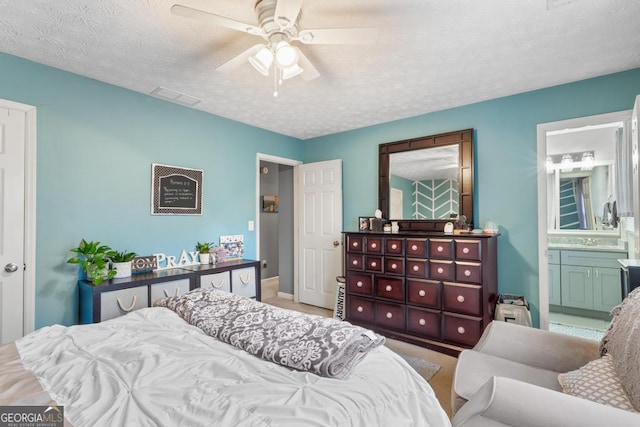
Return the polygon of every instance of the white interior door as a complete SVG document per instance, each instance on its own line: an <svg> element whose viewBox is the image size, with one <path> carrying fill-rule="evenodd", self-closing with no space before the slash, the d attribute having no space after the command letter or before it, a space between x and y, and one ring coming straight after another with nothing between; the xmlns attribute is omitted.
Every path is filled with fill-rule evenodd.
<svg viewBox="0 0 640 427"><path fill-rule="evenodd" d="M299 229L298 236L298 276L297 298L299 302L326 308L333 308L335 301L336 277L342 274L342 160L327 161L297 165L297 191L298 209L297 213Z"/></svg>
<svg viewBox="0 0 640 427"><path fill-rule="evenodd" d="M25 197L25 112L11 109L0 108L0 200L2 204L0 214L0 344L12 341L23 336L24 320L23 316L24 302L24 263Z"/></svg>

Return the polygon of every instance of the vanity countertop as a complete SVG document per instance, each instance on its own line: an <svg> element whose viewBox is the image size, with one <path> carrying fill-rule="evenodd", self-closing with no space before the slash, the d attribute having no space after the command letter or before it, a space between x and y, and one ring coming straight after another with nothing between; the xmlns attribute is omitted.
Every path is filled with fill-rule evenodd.
<svg viewBox="0 0 640 427"><path fill-rule="evenodd" d="M627 253L627 248L621 245L589 245L577 243L548 243L548 249L574 250L587 251L614 252Z"/></svg>

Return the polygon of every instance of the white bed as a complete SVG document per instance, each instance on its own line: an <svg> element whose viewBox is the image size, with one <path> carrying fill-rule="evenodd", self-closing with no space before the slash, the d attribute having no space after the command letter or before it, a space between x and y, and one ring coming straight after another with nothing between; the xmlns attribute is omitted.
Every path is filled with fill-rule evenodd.
<svg viewBox="0 0 640 427"><path fill-rule="evenodd" d="M190 325L170 309L157 307L138 310L125 316L97 324L66 327L57 325L41 329L15 342L21 364L37 378L44 391L39 393L27 377L18 377L15 360L10 362L12 345L0 347L0 404L47 404L48 397L63 407L66 420L74 426L339 426L449 426L450 422L428 383L400 357L384 346L376 347L357 365L346 379L332 379L290 369L262 359L210 337L197 327Z"/></svg>

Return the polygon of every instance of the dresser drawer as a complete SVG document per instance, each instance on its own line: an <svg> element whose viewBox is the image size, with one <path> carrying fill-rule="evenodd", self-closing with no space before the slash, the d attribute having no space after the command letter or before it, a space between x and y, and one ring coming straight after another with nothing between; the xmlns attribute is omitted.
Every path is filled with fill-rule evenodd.
<svg viewBox="0 0 640 427"><path fill-rule="evenodd" d="M427 257L428 252L427 251L427 239L406 239L406 255L414 257Z"/></svg>
<svg viewBox="0 0 640 427"><path fill-rule="evenodd" d="M366 240L366 252L369 253L378 254L382 254L383 250L383 239L380 237L368 237Z"/></svg>
<svg viewBox="0 0 640 427"><path fill-rule="evenodd" d="M395 278L380 276L376 278L376 296L380 298L392 299L397 301L404 302L404 278Z"/></svg>
<svg viewBox="0 0 640 427"><path fill-rule="evenodd" d="M347 257L347 268L351 270L358 271L364 271L365 264L364 261L364 255L354 254L348 254Z"/></svg>
<svg viewBox="0 0 640 427"><path fill-rule="evenodd" d="M232 284L231 291L235 294L252 298L256 298L256 273L254 267L238 269L231 270L232 280Z"/></svg>
<svg viewBox="0 0 640 427"><path fill-rule="evenodd" d="M407 258L406 265L406 275L411 277L424 278L428 278L428 260L424 259Z"/></svg>
<svg viewBox="0 0 640 427"><path fill-rule="evenodd" d="M437 339L441 339L441 314L439 311L424 309L419 309L412 307L407 307L407 330L408 330L420 336Z"/></svg>
<svg viewBox="0 0 640 427"><path fill-rule="evenodd" d="M482 283L482 263L464 262L456 262L456 281L463 282L471 283L475 283L479 284Z"/></svg>
<svg viewBox="0 0 640 427"><path fill-rule="evenodd" d="M384 261L385 265L385 274L394 274L403 275L405 274L404 263L404 258L397 258L385 257Z"/></svg>
<svg viewBox="0 0 640 427"><path fill-rule="evenodd" d="M350 319L373 323L375 318L375 309L374 311L375 304L373 300L363 298L355 297L351 295L347 295L347 307L348 319Z"/></svg>
<svg viewBox="0 0 640 427"><path fill-rule="evenodd" d="M217 273L211 274L207 274L200 276L200 288L209 288L211 287L222 291L231 292L231 286L230 275L228 271Z"/></svg>
<svg viewBox="0 0 640 427"><path fill-rule="evenodd" d="M436 309L440 308L441 294L441 282L437 281L429 280L407 279L407 300L409 303L427 307L436 308Z"/></svg>
<svg viewBox="0 0 640 427"><path fill-rule="evenodd" d="M366 270L374 272L382 272L383 270L383 260L381 256L375 256L367 255L365 258L365 264Z"/></svg>
<svg viewBox="0 0 640 427"><path fill-rule="evenodd" d="M402 239L391 238L387 238L385 242L385 253L392 255L404 255L404 240Z"/></svg>
<svg viewBox="0 0 640 427"><path fill-rule="evenodd" d="M347 244L346 248L347 252L352 253L362 253L364 250L364 236L358 236L348 235L347 240Z"/></svg>
<svg viewBox="0 0 640 427"><path fill-rule="evenodd" d="M347 288L348 292L366 295L373 296L373 288L372 277L371 275L350 273L347 277Z"/></svg>
<svg viewBox="0 0 640 427"><path fill-rule="evenodd" d="M113 291L103 292L100 295L100 300L101 310L100 321L103 321L118 317L132 311L149 306L148 295L148 286L141 286L130 288Z"/></svg>
<svg viewBox="0 0 640 427"><path fill-rule="evenodd" d="M482 259L481 248L481 240L456 240L455 243L456 255L456 259L469 260L478 260L478 261Z"/></svg>
<svg viewBox="0 0 640 427"><path fill-rule="evenodd" d="M442 280L453 281L455 277L455 266L453 261L447 261L429 260L429 278L434 279Z"/></svg>
<svg viewBox="0 0 640 427"><path fill-rule="evenodd" d="M443 313L442 334L443 339L454 343L458 343L467 346L472 347L476 344L480 337L482 332L482 320L479 318L448 313Z"/></svg>
<svg viewBox="0 0 640 427"><path fill-rule="evenodd" d="M443 288L443 309L449 311L455 311L453 312L475 315L482 315L482 291L481 286L448 283L444 283Z"/></svg>
<svg viewBox="0 0 640 427"><path fill-rule="evenodd" d="M150 290L151 298L151 304L159 298L177 296L187 294L190 290L190 279L181 279L172 281L153 284L149 286Z"/></svg>
<svg viewBox="0 0 640 427"><path fill-rule="evenodd" d="M444 259L452 259L454 254L453 249L453 239L429 239L429 258Z"/></svg>
<svg viewBox="0 0 640 427"><path fill-rule="evenodd" d="M375 314L376 324L387 328L398 329L405 329L405 306L399 304L385 303L377 300L375 308Z"/></svg>

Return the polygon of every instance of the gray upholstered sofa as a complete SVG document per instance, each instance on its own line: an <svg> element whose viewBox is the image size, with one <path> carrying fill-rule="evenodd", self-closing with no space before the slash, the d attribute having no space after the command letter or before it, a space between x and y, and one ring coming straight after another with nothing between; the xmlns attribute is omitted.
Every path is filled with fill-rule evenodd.
<svg viewBox="0 0 640 427"><path fill-rule="evenodd" d="M465 350L460 354L453 380L452 391L453 426L578 426L582 427L595 426L640 426L640 366L640 288L632 292L613 312L613 320L601 342L593 341L503 322L492 322L486 329L477 345L472 350Z"/></svg>

